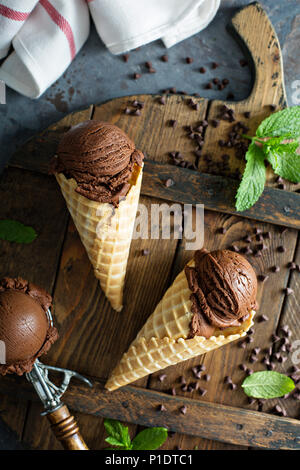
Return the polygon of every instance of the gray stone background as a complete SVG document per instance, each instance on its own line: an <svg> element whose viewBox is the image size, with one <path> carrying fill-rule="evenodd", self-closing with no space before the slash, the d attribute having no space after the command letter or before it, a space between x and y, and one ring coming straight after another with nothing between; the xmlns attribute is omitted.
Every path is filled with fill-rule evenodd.
<svg viewBox="0 0 300 470"><path fill-rule="evenodd" d="M122 57L109 54L92 25L90 37L65 73L37 101L26 98L7 88L7 105L0 105L0 170L4 166L16 148L33 135L70 112L117 97L135 94L157 93L163 89L174 87L192 94L196 92L207 98L215 98L226 99L228 92L233 92L236 100L244 99L249 93L251 88L250 72L248 67L240 67L239 60L244 57L242 51L227 31L226 26L237 9L252 2L241 0L222 0L221 7L214 20L207 29L167 50L159 40L144 46L137 51L131 52L128 63L124 63ZM292 105L292 82L300 77L299 47L300 43L300 0L262 0L261 3L267 12L278 34L283 54L286 87L289 104ZM215 76L219 78L228 78L231 84L222 91L206 90L204 85ZM158 73L152 74L148 73L144 63L150 60ZM221 64L217 70L211 70L210 65L213 60ZM165 53L169 55L169 63L163 63L159 58ZM184 59L188 56L194 57L193 65L187 65ZM133 72L143 73L139 80L132 80ZM200 65L208 69L205 74L199 74Z"/></svg>
<svg viewBox="0 0 300 470"><path fill-rule="evenodd" d="M244 57L239 47L226 30L226 26L237 9L252 2L241 0L222 0L221 7L214 20L206 30L166 50L160 40L142 47L137 51L131 52L128 63L124 63L121 57L111 55L105 48L93 27L86 43L65 73L37 100L30 100L7 88L7 105L0 105L0 170L4 166L16 148L33 135L70 112L87 107L91 103L101 103L113 98L132 94L157 93L163 89L175 87L191 94L197 92L202 96L210 99L217 97L224 100L229 92L235 93L235 100L241 100L250 93L251 81L249 67L240 67L239 60ZM292 105L292 82L300 78L300 62L299 57L300 35L300 0L262 0L261 3L267 12L274 26L279 38L283 54L286 88L289 104ZM15 437L4 428L0 419L0 449L13 449L17 446ZM216 76L220 78L228 78L231 84L222 91L204 89L206 83ZM153 74L147 73L144 63L150 60L158 73ZM169 63L163 63L159 57L167 53L169 57ZM188 55L194 58L193 64L187 65L184 60ZM221 65L215 70L211 70L210 65L214 60ZM143 73L138 81L131 78L134 72ZM199 66L204 66L208 71L204 74L199 74Z"/></svg>

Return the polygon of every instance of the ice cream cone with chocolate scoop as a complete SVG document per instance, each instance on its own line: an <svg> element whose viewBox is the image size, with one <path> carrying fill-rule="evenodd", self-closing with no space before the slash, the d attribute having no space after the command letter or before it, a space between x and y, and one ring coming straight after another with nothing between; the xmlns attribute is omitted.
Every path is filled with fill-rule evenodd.
<svg viewBox="0 0 300 470"><path fill-rule="evenodd" d="M252 320L257 306L256 300L257 282L255 273L248 261L239 254L226 250L219 250L208 253L205 249L195 252L194 257L177 277L162 299L112 373L106 384L106 388L111 391L161 369L185 360L208 352L240 338L244 336L252 324Z"/></svg>
<svg viewBox="0 0 300 470"><path fill-rule="evenodd" d="M125 133L117 127L108 123L97 121L87 121L71 128L63 137L59 145L57 155L53 162L52 168L60 187L75 225L94 269L95 276L99 280L102 289L114 310L121 311L123 304L123 293L127 263L138 204L142 179L143 155Z"/></svg>

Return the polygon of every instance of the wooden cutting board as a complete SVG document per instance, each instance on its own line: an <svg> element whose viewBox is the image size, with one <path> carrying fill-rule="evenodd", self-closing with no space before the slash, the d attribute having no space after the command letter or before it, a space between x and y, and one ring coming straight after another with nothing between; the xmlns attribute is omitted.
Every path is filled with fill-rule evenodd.
<svg viewBox="0 0 300 470"><path fill-rule="evenodd" d="M165 97L165 105L161 104L160 96L147 95L119 98L69 115L31 140L16 153L1 179L0 194L5 203L0 207L0 218L13 218L35 227L39 237L29 246L19 246L0 241L1 275L22 276L42 286L53 294L56 321L61 337L43 361L75 370L94 379L95 388L91 391L78 384L72 385L64 400L76 411L81 430L90 448L104 448L102 417L108 416L128 422L133 433L139 426L166 425L177 434L166 442L164 449L183 448L215 449L248 448L254 446L270 448L299 448L299 421L295 420L300 411L296 399L270 400L263 405L263 411L268 412L278 403L292 419L257 412L258 404L249 405L245 396L239 387L234 391L224 384L224 376L229 376L239 385L245 375L238 367L243 361L253 370L264 370L262 352L256 364L247 363L252 347L264 349L271 346L271 334L288 324L296 340L300 322L297 307L297 294L300 288L299 273L288 269L287 264L292 261L300 264L300 251L297 242L299 223L299 186L287 184L285 190L278 189L272 172L268 171L268 185L260 201L251 210L237 215L234 210L234 196L238 183L231 174L243 170L243 160L237 159L233 150L220 148L218 141L227 137L233 124L221 119L217 128L211 125L213 119L219 120L221 101L172 94ZM161 384L157 373L111 394L103 390L103 383L177 274L193 254L184 250L184 240L133 240L128 265L125 295L125 307L121 314L112 310L101 291L55 180L47 174L48 165L62 134L71 126L88 119L99 119L109 121L123 129L147 156L144 175L141 201L147 206L164 201L184 203L205 203L205 247L209 249L226 248L234 243L241 247L246 245L241 239L250 233L255 248L254 227L269 235L261 257L248 256L257 274L266 274L270 277L259 285L258 299L260 306L258 317L266 314L269 321L256 323L252 341L245 350L234 343L208 354L166 369L167 378ZM271 105L279 109L286 105L280 46L275 32L267 16L257 2L239 11L232 20L231 28L242 45L248 50L253 76L253 87L250 97L240 102L225 103L235 111L236 120L245 122L251 134L271 111ZM49 431L47 422L40 417L40 404L27 402L35 397L23 378L7 377L1 379L1 409L5 409L4 418L26 442L38 449L60 448ZM185 393L180 390L179 377L185 374L187 381L193 381L191 367L202 363L211 377L209 381L200 380L207 393L201 397L199 392ZM202 155L211 154L213 163L208 170L205 158L195 159L195 141L187 137L186 126L194 126L205 119L209 124L205 131ZM197 163L199 172L170 165L169 154L172 150L182 152L186 161ZM136 99L145 103L140 116L128 115L123 111ZM220 175L218 163L224 153L229 154L229 168ZM276 370L286 372L292 364L290 355L285 363L276 365ZM155 410L160 403L166 403L167 411L162 415ZM296 295L286 297L283 289L288 286L295 290ZM188 409L186 417L177 411L184 403ZM167 188L163 182L170 177L176 184ZM270 272L273 265L281 266L278 273ZM168 392L174 385L178 395L173 396ZM150 251L149 256L141 256L143 248ZM219 234L219 227L226 227L226 234ZM282 254L277 248L283 244L286 249ZM174 129L170 124L170 120L178 121ZM198 106L191 108L190 99ZM245 112L250 112L250 118L245 118Z"/></svg>

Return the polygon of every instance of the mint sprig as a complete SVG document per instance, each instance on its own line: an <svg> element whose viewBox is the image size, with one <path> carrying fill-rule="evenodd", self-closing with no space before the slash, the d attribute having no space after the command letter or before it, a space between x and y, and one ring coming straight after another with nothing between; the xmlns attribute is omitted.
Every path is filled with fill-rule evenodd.
<svg viewBox="0 0 300 470"><path fill-rule="evenodd" d="M242 383L242 387L244 391L249 397L258 398L269 399L274 398L281 397L291 392L295 387L293 380L289 377L283 374L279 373L275 371L259 371L261 372L256 372L247 377Z"/></svg>
<svg viewBox="0 0 300 470"><path fill-rule="evenodd" d="M161 427L157 427L146 429L137 434L137 436L131 441L129 434L128 427L122 425L119 421L110 419L105 419L104 424L108 437L104 440L111 445L117 447L121 450L155 450L159 448L166 440L168 436L166 428Z"/></svg>
<svg viewBox="0 0 300 470"><path fill-rule="evenodd" d="M37 236L36 231L32 227L24 225L16 220L5 219L0 221L0 239L12 242L24 244L28 244L34 241Z"/></svg>
<svg viewBox="0 0 300 470"><path fill-rule="evenodd" d="M238 189L236 196L236 211L245 211L255 204L263 192L266 177L266 173L264 160L267 160L271 165L275 173L283 178L295 183L300 182L300 156L297 152L299 147L300 127L300 106L296 106L282 110L273 114L264 120L257 129L256 134L254 137L244 136L252 141L245 156L246 160L246 165L242 180Z"/></svg>
<svg viewBox="0 0 300 470"><path fill-rule="evenodd" d="M246 154L246 165L242 180L238 189L236 197L236 207L237 211L244 211L253 205L259 198L263 191L266 178L266 170L264 161L265 155L262 149L253 142L252 141Z"/></svg>

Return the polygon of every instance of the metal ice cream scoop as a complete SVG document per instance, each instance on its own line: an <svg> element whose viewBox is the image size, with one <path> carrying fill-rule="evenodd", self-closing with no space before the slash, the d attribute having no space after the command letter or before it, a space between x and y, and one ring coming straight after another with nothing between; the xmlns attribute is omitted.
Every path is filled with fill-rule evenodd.
<svg viewBox="0 0 300 470"><path fill-rule="evenodd" d="M27 380L32 384L44 406L45 410L41 415L46 415L51 424L51 427L55 435L66 450L89 450L79 431L79 428L74 418L70 413L66 405L61 401L61 397L67 389L71 379L74 377L84 382L90 387L92 387L92 383L77 372L61 368L45 365L36 359L32 370L26 374ZM48 371L58 372L63 374L63 379L60 386L53 384L48 377ZM47 313L50 326L54 326L51 311L48 309Z"/></svg>

